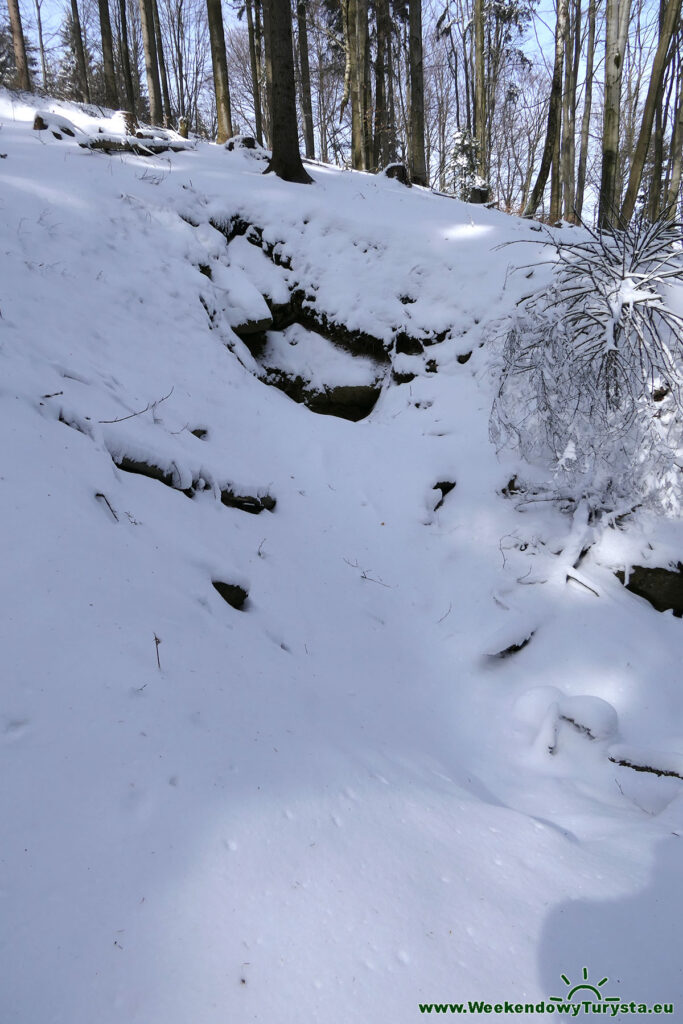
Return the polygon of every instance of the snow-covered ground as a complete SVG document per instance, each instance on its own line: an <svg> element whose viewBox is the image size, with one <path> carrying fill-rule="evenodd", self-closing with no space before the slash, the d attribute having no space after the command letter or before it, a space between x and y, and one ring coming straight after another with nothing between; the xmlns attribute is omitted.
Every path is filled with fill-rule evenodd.
<svg viewBox="0 0 683 1024"><path fill-rule="evenodd" d="M488 418L494 385L487 340L528 286L509 241L538 238L528 224L378 177L313 165L309 188L263 176L259 152L206 145L149 158L97 153L31 128L36 107L0 92L0 355L1 663L0 1018L10 1024L160 1024L412 1022L426 1016L418 1004L548 1000L585 978L623 1002L683 1004L680 943L683 914L683 781L633 771L610 760L647 759L676 772L683 758L682 624L623 589L612 570L682 557L680 524L643 518L604 534L571 581L572 520L547 502L522 504L501 492L522 467L488 442ZM263 366L231 328L261 321L297 291L305 324L268 334L267 351L280 367L321 387L383 381L379 402L359 423L314 413L262 380ZM66 103L50 108L85 131L121 132L122 125ZM363 352L357 361L310 328L314 318ZM241 586L249 595L241 611L224 602L212 582Z"/></svg>

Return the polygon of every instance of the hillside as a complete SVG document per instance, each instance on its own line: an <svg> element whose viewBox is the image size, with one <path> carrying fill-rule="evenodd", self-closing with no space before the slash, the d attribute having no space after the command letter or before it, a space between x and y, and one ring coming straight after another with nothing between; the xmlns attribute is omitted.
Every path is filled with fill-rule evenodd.
<svg viewBox="0 0 683 1024"><path fill-rule="evenodd" d="M2 776L2 1019L13 1024L160 1024L413 1022L425 1016L418 1004L549 1000L588 973L620 1001L683 1003L683 976L676 957L683 915L681 779L638 772L614 762L627 759L679 772L683 757L682 623L623 589L615 570L677 562L683 549L680 523L642 514L600 534L571 581L572 515L548 501L525 501L508 483L534 472L492 446L488 435L498 323L530 286L513 265L533 262L536 249L502 244L541 238L530 224L383 178L311 164L312 187L264 177L260 151L203 144L149 156L95 151L78 143L122 132L122 124L68 104L31 105L0 91L0 378L2 553L0 768ZM51 113L42 132L32 128L36 108Z"/></svg>

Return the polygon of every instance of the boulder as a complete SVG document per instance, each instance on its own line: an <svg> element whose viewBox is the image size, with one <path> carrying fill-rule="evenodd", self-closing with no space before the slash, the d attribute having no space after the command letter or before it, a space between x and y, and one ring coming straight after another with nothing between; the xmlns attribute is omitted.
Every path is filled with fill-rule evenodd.
<svg viewBox="0 0 683 1024"><path fill-rule="evenodd" d="M615 572L615 576L633 593L644 598L659 612L673 610L675 617L683 617L683 563L678 562L676 569L668 569L660 567L652 567L634 566L630 569L627 581L626 574L622 571Z"/></svg>

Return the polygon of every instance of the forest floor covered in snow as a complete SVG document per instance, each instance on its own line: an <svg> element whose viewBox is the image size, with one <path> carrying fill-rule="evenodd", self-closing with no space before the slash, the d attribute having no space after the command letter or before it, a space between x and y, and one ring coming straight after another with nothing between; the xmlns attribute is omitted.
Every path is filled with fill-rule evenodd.
<svg viewBox="0 0 683 1024"><path fill-rule="evenodd" d="M683 807L681 778L634 771L623 760L683 774L683 624L627 591L613 574L635 564L665 566L683 558L682 524L641 512L600 533L573 578L572 516L552 502L528 500L508 484L534 473L488 440L488 420L496 383L493 338L530 283L513 265L535 261L534 247L499 246L522 239L540 243L537 226L386 179L310 163L311 187L263 176L263 152L204 144L148 156L92 150L78 141L124 131L116 117L0 91L0 582L1 1019L11 1024L413 1023L443 1004L499 1004L545 1005L587 977L611 1019L630 1019L621 1003L683 1005ZM32 130L37 109L47 128Z"/></svg>

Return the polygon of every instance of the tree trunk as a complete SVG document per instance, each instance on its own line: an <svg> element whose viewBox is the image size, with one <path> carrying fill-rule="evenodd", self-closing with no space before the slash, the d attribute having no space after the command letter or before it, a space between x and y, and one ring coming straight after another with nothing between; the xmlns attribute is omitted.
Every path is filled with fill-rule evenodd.
<svg viewBox="0 0 683 1024"><path fill-rule="evenodd" d="M98 5L101 35L105 93L105 105L110 108L116 109L118 105L118 97L114 64L113 43L108 0L98 0Z"/></svg>
<svg viewBox="0 0 683 1024"><path fill-rule="evenodd" d="M386 167L389 162L387 154L387 102L386 95L387 61L386 57L389 31L389 23L388 0L376 0L375 6L376 24L376 56L374 68L375 74L375 122L374 126L372 167L375 171L381 167Z"/></svg>
<svg viewBox="0 0 683 1024"><path fill-rule="evenodd" d="M364 115L362 107L364 93L363 84L363 65L361 61L361 52L363 48L359 39L359 27L365 41L361 15L365 12L367 21L367 7L364 0L343 0L344 33L345 37L345 66L344 89L340 114L340 119L349 100L351 105L352 136L351 143L353 169L366 170L366 150L364 134Z"/></svg>
<svg viewBox="0 0 683 1024"><path fill-rule="evenodd" d="M368 0L358 0L359 23L358 27L359 49L359 71L361 75L360 87L363 148L364 152L364 166L367 171L372 167L373 157L372 152L373 148L372 143L373 138L372 103L371 58L368 5Z"/></svg>
<svg viewBox="0 0 683 1024"><path fill-rule="evenodd" d="M425 154L423 53L421 0L409 0L409 42L410 64L410 155L409 159L411 178L416 185L427 186L427 172Z"/></svg>
<svg viewBox="0 0 683 1024"><path fill-rule="evenodd" d="M654 117L658 96L662 88L663 78L672 38L680 17L681 7L681 0L668 0L660 33L658 45L653 62L651 76L644 107L640 131L633 158L629 180L621 211L621 220L623 225L629 224L633 214L652 132Z"/></svg>
<svg viewBox="0 0 683 1024"><path fill-rule="evenodd" d="M561 133L559 125L556 133L551 166L551 190L549 210L549 219L551 223L559 222L561 215L562 181L561 152Z"/></svg>
<svg viewBox="0 0 683 1024"><path fill-rule="evenodd" d="M152 0L139 0L145 64L149 98L150 114L150 120L153 125L160 125L163 118L160 85L157 58Z"/></svg>
<svg viewBox="0 0 683 1024"><path fill-rule="evenodd" d="M264 0L266 55L270 89L269 103L271 114L272 136L272 156L265 173L273 172L286 181L311 184L312 180L303 167L299 150L294 69L291 8L288 0Z"/></svg>
<svg viewBox="0 0 683 1024"><path fill-rule="evenodd" d="M155 37L163 107L163 115L164 125L167 127L171 125L172 117L168 79L164 54L162 34L157 0L151 0L152 4L152 11L154 22Z"/></svg>
<svg viewBox="0 0 683 1024"><path fill-rule="evenodd" d="M246 8L248 31L250 62L254 108L256 141L263 146L263 133L261 103L261 86L260 65L257 59L254 23L254 19L251 0L246 0Z"/></svg>
<svg viewBox="0 0 683 1024"><path fill-rule="evenodd" d="M484 0L474 0L474 10L473 14L474 32L474 134L477 144L477 173L482 182L486 182L487 176L487 151L486 88L485 64L484 29Z"/></svg>
<svg viewBox="0 0 683 1024"><path fill-rule="evenodd" d="M77 0L71 0L72 21L72 25L76 55L81 102L90 103L90 93L80 19Z"/></svg>
<svg viewBox="0 0 683 1024"><path fill-rule="evenodd" d="M270 37L270 19L271 3L279 4L282 0L262 0L261 6L262 18L262 35L264 47L266 90L265 89L267 114L266 137L268 144L272 149L272 105L273 83Z"/></svg>
<svg viewBox="0 0 683 1024"><path fill-rule="evenodd" d="M306 10L307 0L297 0L297 21L301 76L302 111L303 117L306 156L310 159L315 159L315 147L311 89L308 40L307 19Z"/></svg>
<svg viewBox="0 0 683 1024"><path fill-rule="evenodd" d="M678 196L681 182L681 175L683 160L683 68L679 67L678 91L675 118L671 147L671 173L665 203L665 215L672 220L676 220Z"/></svg>
<svg viewBox="0 0 683 1024"><path fill-rule="evenodd" d="M126 0L119 0L119 9L121 28L120 43L121 59L123 74L127 105L134 121L136 120L136 108L135 93L131 69L130 55L128 41Z"/></svg>
<svg viewBox="0 0 683 1024"><path fill-rule="evenodd" d="M570 23L565 54L564 91L562 113L562 146L561 159L564 220L570 222L575 222L575 140L576 120L575 115L578 68L581 48L581 0L574 0L574 16Z"/></svg>
<svg viewBox="0 0 683 1024"><path fill-rule="evenodd" d="M549 173L560 127L562 86L564 51L568 17L568 0L558 0L558 5L555 34L555 55L545 144L537 179L524 211L524 216L530 218L534 216L543 196Z"/></svg>
<svg viewBox="0 0 683 1024"><path fill-rule="evenodd" d="M591 114L596 25L596 0L590 0L588 15L588 36L586 58L586 70L584 104L582 119L580 151L576 185L575 211L577 221L581 220L583 207L588 151L590 120Z"/></svg>
<svg viewBox="0 0 683 1024"><path fill-rule="evenodd" d="M217 144L223 144L233 135L227 64L221 0L207 0L207 9L211 48L217 120Z"/></svg>
<svg viewBox="0 0 683 1024"><path fill-rule="evenodd" d="M387 135L387 159L388 163L394 162L397 157L396 118L396 111L394 81L394 63L393 42L390 21L389 23L389 34L387 42L387 106L388 112Z"/></svg>
<svg viewBox="0 0 683 1024"><path fill-rule="evenodd" d="M28 91L32 89L23 30L18 0L8 0L8 7L15 59L16 71L16 83L19 90Z"/></svg>
<svg viewBox="0 0 683 1024"><path fill-rule="evenodd" d="M38 36L41 65L42 85L43 91L49 92L49 87L44 40L42 25L42 13L41 9L43 0L35 0L36 17Z"/></svg>
<svg viewBox="0 0 683 1024"><path fill-rule="evenodd" d="M605 64L601 184L600 188L598 221L601 228L617 227L618 222L618 202L617 189L621 87L624 53L630 13L630 0L607 0L606 14Z"/></svg>

